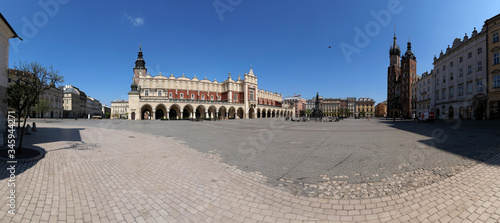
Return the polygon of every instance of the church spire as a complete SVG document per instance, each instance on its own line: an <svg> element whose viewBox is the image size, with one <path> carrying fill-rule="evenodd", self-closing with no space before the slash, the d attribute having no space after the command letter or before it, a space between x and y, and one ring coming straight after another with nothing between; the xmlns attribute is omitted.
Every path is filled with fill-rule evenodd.
<svg viewBox="0 0 500 223"><path fill-rule="evenodd" d="M140 48L138 53L138 57L135 63L135 68L138 69L145 69L145 62L143 58L142 48L142 44L140 44Z"/></svg>
<svg viewBox="0 0 500 223"><path fill-rule="evenodd" d="M401 52L400 54L400 49L398 45L397 46L397 42L396 39L397 41L396 33L396 29L394 26L394 31L393 44L390 48L390 55L395 55L400 56Z"/></svg>

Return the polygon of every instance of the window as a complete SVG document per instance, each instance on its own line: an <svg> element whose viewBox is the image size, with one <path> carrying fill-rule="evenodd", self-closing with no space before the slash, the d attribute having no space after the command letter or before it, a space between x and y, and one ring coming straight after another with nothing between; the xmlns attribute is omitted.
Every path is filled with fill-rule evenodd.
<svg viewBox="0 0 500 223"><path fill-rule="evenodd" d="M481 47L477 49L477 54L481 54L482 52L482 48Z"/></svg>
<svg viewBox="0 0 500 223"><path fill-rule="evenodd" d="M499 64L500 62L500 53L497 52L496 54L493 54L493 64Z"/></svg>
<svg viewBox="0 0 500 223"><path fill-rule="evenodd" d="M468 65L468 74L471 74L472 72L472 65Z"/></svg>
<svg viewBox="0 0 500 223"><path fill-rule="evenodd" d="M477 90L478 92L482 92L482 80L478 80L477 83Z"/></svg>
<svg viewBox="0 0 500 223"><path fill-rule="evenodd" d="M459 84L458 87L458 94L459 96L463 95L463 84Z"/></svg>
<svg viewBox="0 0 500 223"><path fill-rule="evenodd" d="M184 94L182 93L180 93L180 99L183 99L184 98Z"/></svg>
<svg viewBox="0 0 500 223"><path fill-rule="evenodd" d="M447 76L443 75L443 83L447 82L446 81L446 77Z"/></svg>
<svg viewBox="0 0 500 223"><path fill-rule="evenodd" d="M158 92L158 96L162 96L162 90L159 90Z"/></svg>
<svg viewBox="0 0 500 223"><path fill-rule="evenodd" d="M459 76L462 77L463 75L463 68L460 68L459 71Z"/></svg>
<svg viewBox="0 0 500 223"><path fill-rule="evenodd" d="M172 92L169 93L169 98L172 98Z"/></svg>
<svg viewBox="0 0 500 223"><path fill-rule="evenodd" d="M477 67L478 71L482 70L482 61L479 61Z"/></svg>
<svg viewBox="0 0 500 223"><path fill-rule="evenodd" d="M453 67L453 62L454 61L450 62L450 67Z"/></svg>
<svg viewBox="0 0 500 223"><path fill-rule="evenodd" d="M453 80L453 72L451 72L450 75L450 80Z"/></svg>
<svg viewBox="0 0 500 223"><path fill-rule="evenodd" d="M145 90L145 96L149 96L149 90Z"/></svg>
<svg viewBox="0 0 500 223"><path fill-rule="evenodd" d="M443 65L443 71L447 70L446 69L445 65L444 67Z"/></svg>
<svg viewBox="0 0 500 223"><path fill-rule="evenodd" d="M236 94L234 94L234 101L238 101L238 95Z"/></svg>
<svg viewBox="0 0 500 223"><path fill-rule="evenodd" d="M472 58L472 52L470 52L469 51L468 56L469 59Z"/></svg>
<svg viewBox="0 0 500 223"><path fill-rule="evenodd" d="M437 90L436 93L436 100L439 99L439 90Z"/></svg>
<svg viewBox="0 0 500 223"><path fill-rule="evenodd" d="M470 82L467 82L467 93L470 94L472 93L472 81L468 81Z"/></svg>
<svg viewBox="0 0 500 223"><path fill-rule="evenodd" d="M201 95L201 99L204 100L205 100L205 95Z"/></svg>
<svg viewBox="0 0 500 223"><path fill-rule="evenodd" d="M220 96L217 96L217 100L221 100Z"/></svg>
<svg viewBox="0 0 500 223"><path fill-rule="evenodd" d="M211 96L211 100L213 101L214 100L214 96L212 94Z"/></svg>
<svg viewBox="0 0 500 223"><path fill-rule="evenodd" d="M449 87L449 97L452 98L453 98L454 88L455 87Z"/></svg>
<svg viewBox="0 0 500 223"><path fill-rule="evenodd" d="M500 75L497 75L493 77L493 88L499 88L500 86Z"/></svg>
<svg viewBox="0 0 500 223"><path fill-rule="evenodd" d="M441 91L442 93L442 99L445 99L446 95L446 89L443 88Z"/></svg>
<svg viewBox="0 0 500 223"><path fill-rule="evenodd" d="M493 39L493 43L495 43L499 41L499 33L497 32L498 33L494 33L493 36L492 41Z"/></svg>
<svg viewBox="0 0 500 223"><path fill-rule="evenodd" d="M460 63L463 62L463 57L460 57L459 60Z"/></svg>
<svg viewBox="0 0 500 223"><path fill-rule="evenodd" d="M194 99L194 94L191 94L191 99Z"/></svg>

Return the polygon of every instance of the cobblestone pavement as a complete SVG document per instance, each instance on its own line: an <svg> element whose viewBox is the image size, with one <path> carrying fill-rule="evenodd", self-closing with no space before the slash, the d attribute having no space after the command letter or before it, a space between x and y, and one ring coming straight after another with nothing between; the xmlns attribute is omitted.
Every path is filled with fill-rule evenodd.
<svg viewBox="0 0 500 223"><path fill-rule="evenodd" d="M13 216L7 213L9 209L6 204L8 195L7 184L6 163L1 164L0 197L6 200L0 209L1 222L235 222L306 222L310 221L343 222L500 222L500 155L479 163L446 179L398 194L373 198L345 200L300 196L263 184L266 177L259 173L245 172L223 163L217 155L191 149L171 138L129 131L67 125L62 128L53 128L57 124L39 124L39 131L27 138L32 146L44 148L47 152L45 158L37 162L19 164L16 168L18 174L16 178L17 214Z"/></svg>

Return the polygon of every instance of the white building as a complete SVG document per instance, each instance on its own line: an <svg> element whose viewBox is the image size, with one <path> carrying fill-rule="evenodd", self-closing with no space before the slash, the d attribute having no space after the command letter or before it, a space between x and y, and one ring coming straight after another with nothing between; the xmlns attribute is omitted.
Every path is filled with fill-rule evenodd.
<svg viewBox="0 0 500 223"><path fill-rule="evenodd" d="M416 106L415 113L417 117L420 117L422 113L431 112L434 108L434 85L435 83L434 72L432 69L431 72L424 72L421 76L417 78L417 82L415 84L415 95L414 99L416 102Z"/></svg>
<svg viewBox="0 0 500 223"><path fill-rule="evenodd" d="M7 72L9 64L9 39L14 38L20 38L0 12L0 147L4 144L3 140L3 136L6 130L6 122L8 105L7 104L7 96L8 78L8 74Z"/></svg>
<svg viewBox="0 0 500 223"><path fill-rule="evenodd" d="M434 95L435 101L435 115L437 119L483 118L486 108L480 105L486 105L487 58L486 31L482 30L479 34L475 28L470 39L466 34L463 39L457 38L454 41L452 47L448 47L445 53L441 52L439 58L434 57L435 85L435 91Z"/></svg>
<svg viewBox="0 0 500 223"><path fill-rule="evenodd" d="M121 118L127 119L128 117L128 110L129 104L127 100L118 100L118 99L116 100L111 102L111 119L123 119Z"/></svg>

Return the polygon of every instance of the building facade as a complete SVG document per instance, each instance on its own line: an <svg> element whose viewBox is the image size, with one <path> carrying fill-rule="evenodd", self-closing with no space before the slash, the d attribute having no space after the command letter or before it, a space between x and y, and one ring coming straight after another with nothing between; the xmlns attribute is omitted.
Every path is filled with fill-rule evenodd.
<svg viewBox="0 0 500 223"><path fill-rule="evenodd" d="M432 69L431 72L425 72L420 76L415 84L415 96L413 99L416 103L415 116L420 117L422 113L428 112L432 112L434 108L434 87L435 83L434 72Z"/></svg>
<svg viewBox="0 0 500 223"><path fill-rule="evenodd" d="M86 111L85 100L86 102L86 94L78 89L78 88L71 85L67 85L63 87L63 93L64 91L63 99L64 117L67 118L81 118L85 117Z"/></svg>
<svg viewBox="0 0 500 223"><path fill-rule="evenodd" d="M49 110L43 113L39 111L37 111L36 106L31 109L31 117L36 118L62 118L63 116L63 92L61 89L55 88L51 88L47 90L46 90L41 94L39 98L48 102L49 106Z"/></svg>
<svg viewBox="0 0 500 223"><path fill-rule="evenodd" d="M196 77L188 78L183 75L177 78L172 74L168 77L161 74L153 77L148 73L143 56L142 49L140 48L137 59L135 63L133 81L129 95L129 120L135 120L158 119L180 119L203 118L234 118L241 119L271 117L294 117L295 111L283 103L282 95L264 90L258 88L257 80L257 76L253 73L253 69L243 75L243 80L240 75L237 80L233 80L230 73L227 79L219 83L217 80L211 81L206 78L201 80Z"/></svg>
<svg viewBox="0 0 500 223"><path fill-rule="evenodd" d="M401 56L401 52L396 40L397 40L396 35L394 35L393 44L390 48L389 52L390 56L390 65L388 68L388 74L387 78L388 82L387 100L388 106L388 117L411 117L411 112L412 100L411 102L412 89L411 87L414 83L416 79L416 69L417 63L416 58L411 49L411 42L407 42L407 50L403 56Z"/></svg>
<svg viewBox="0 0 500 223"><path fill-rule="evenodd" d="M7 121L7 112L8 108L7 99L8 75L9 57L9 40L13 38L19 38L14 30L0 12L0 148L4 143L3 136L6 131Z"/></svg>
<svg viewBox="0 0 500 223"><path fill-rule="evenodd" d="M363 117L373 117L374 115L374 106L375 102L373 99L366 97L362 97L357 100L356 104L358 116Z"/></svg>
<svg viewBox="0 0 500 223"><path fill-rule="evenodd" d="M349 112L348 116L356 116L356 117L358 116L357 112L356 103L356 97L347 97L347 104L348 114Z"/></svg>
<svg viewBox="0 0 500 223"><path fill-rule="evenodd" d="M305 116L306 104L306 100L300 97L302 95L297 95L299 96L294 96L286 97L283 99L284 103L286 103L293 107L295 112L296 117L300 117Z"/></svg>
<svg viewBox="0 0 500 223"><path fill-rule="evenodd" d="M487 62L486 41L487 35L484 29L479 33L474 29L470 38L466 34L463 39L457 38L454 41L452 47L448 47L445 53L441 52L438 58L434 56L435 86L435 117L438 119L484 119L486 108L486 91L487 71L486 67Z"/></svg>
<svg viewBox="0 0 500 223"><path fill-rule="evenodd" d="M129 102L126 100L117 100L111 102L111 119L128 119L128 110Z"/></svg>
<svg viewBox="0 0 500 223"><path fill-rule="evenodd" d="M108 119L111 118L111 107L105 104L102 104L101 110L103 115L103 119L104 118Z"/></svg>
<svg viewBox="0 0 500 223"><path fill-rule="evenodd" d="M387 115L387 103L385 100L384 102L378 103L375 107L375 117L386 117Z"/></svg>
<svg viewBox="0 0 500 223"><path fill-rule="evenodd" d="M487 107L487 114L488 118L493 119L499 119L500 117L500 54L500 43L499 39L500 27L500 14L485 21L485 25L487 29L487 52L484 53L488 55L488 62L487 75L488 81L487 88L488 92Z"/></svg>

